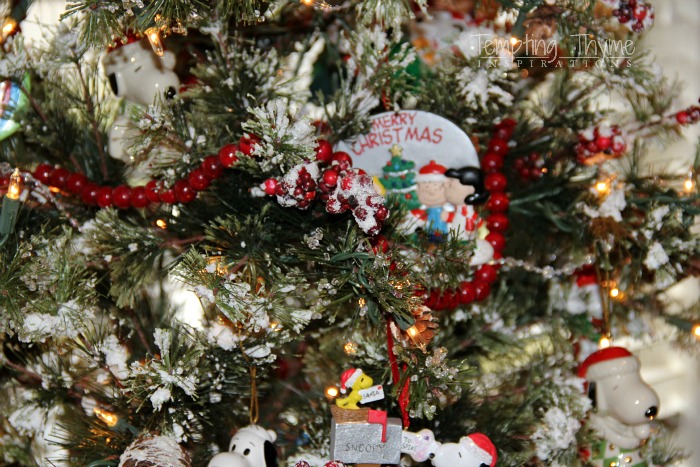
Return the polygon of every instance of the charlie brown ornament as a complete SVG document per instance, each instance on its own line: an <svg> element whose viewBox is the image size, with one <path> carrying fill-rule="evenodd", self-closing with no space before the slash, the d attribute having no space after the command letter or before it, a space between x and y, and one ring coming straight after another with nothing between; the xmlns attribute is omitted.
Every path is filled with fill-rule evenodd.
<svg viewBox="0 0 700 467"><path fill-rule="evenodd" d="M639 370L639 360L627 350L621 347L609 347L593 353L579 367L578 376L586 380L587 388L595 408L595 412L591 414L589 422L601 434L603 439L599 445L594 446L594 451L591 461L598 466L625 465L644 466L648 465L639 456L637 450L643 441L650 437L651 431L650 423L658 413L659 399L654 390L642 380Z"/></svg>

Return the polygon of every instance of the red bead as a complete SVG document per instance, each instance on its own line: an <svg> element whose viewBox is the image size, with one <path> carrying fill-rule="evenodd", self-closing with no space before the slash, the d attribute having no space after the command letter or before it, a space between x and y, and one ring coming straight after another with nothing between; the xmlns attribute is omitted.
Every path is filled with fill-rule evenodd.
<svg viewBox="0 0 700 467"><path fill-rule="evenodd" d="M508 142L502 138L493 137L489 142L488 147L489 151L491 151L501 156L505 156L508 151Z"/></svg>
<svg viewBox="0 0 700 467"><path fill-rule="evenodd" d="M225 168L229 168L233 166L237 162L238 158L236 154L239 148L234 144L229 144L222 147L219 152L218 155L219 160Z"/></svg>
<svg viewBox="0 0 700 467"><path fill-rule="evenodd" d="M159 192L159 200L164 203L169 204L173 204L177 201L174 189L172 188L168 188L170 189L161 189Z"/></svg>
<svg viewBox="0 0 700 467"><path fill-rule="evenodd" d="M460 283L459 292L459 299L461 304L466 304L470 303L475 300L476 296L476 292L473 282L464 281Z"/></svg>
<svg viewBox="0 0 700 467"><path fill-rule="evenodd" d="M389 211L385 206L378 206L375 212L375 217L377 221L382 222L388 217Z"/></svg>
<svg viewBox="0 0 700 467"><path fill-rule="evenodd" d="M66 184L68 191L75 195L81 193L88 181L87 177L85 175L78 173L72 173L68 178Z"/></svg>
<svg viewBox="0 0 700 467"><path fill-rule="evenodd" d="M488 264L484 264L479 267L476 273L475 277L475 281L481 281L485 282L489 284L494 283L498 276L498 270L493 266Z"/></svg>
<svg viewBox="0 0 700 467"><path fill-rule="evenodd" d="M513 131L513 127L503 126L499 128L498 126L497 126L493 134L493 136L507 141L508 140L512 137Z"/></svg>
<svg viewBox="0 0 700 467"><path fill-rule="evenodd" d="M503 251L506 244L506 240L504 235L499 232L495 231L489 233L484 239L493 247L495 251Z"/></svg>
<svg viewBox="0 0 700 467"><path fill-rule="evenodd" d="M131 207L131 190L128 186L124 185L120 185L115 188L112 192L112 201L114 205L118 208L123 209L127 209Z"/></svg>
<svg viewBox="0 0 700 467"><path fill-rule="evenodd" d="M610 147L611 143L612 142L610 137L600 136L598 137L597 137L595 141L596 145L597 146L599 151L604 151Z"/></svg>
<svg viewBox="0 0 700 467"><path fill-rule="evenodd" d="M507 180L505 176L501 173L491 173L486 176L484 181L486 189L493 193L496 192L503 192L507 187Z"/></svg>
<svg viewBox="0 0 700 467"><path fill-rule="evenodd" d="M689 116L687 112L685 111L681 111L676 114L676 119L679 124L684 125L689 123ZM36 170L35 172L35 178L36 176ZM39 167L37 167L38 171ZM46 164L41 164L44 165Z"/></svg>
<svg viewBox="0 0 700 467"><path fill-rule="evenodd" d="M504 163L503 157L499 155L494 152L487 152L482 159L482 166L483 170L487 173L491 173L500 171L503 167Z"/></svg>
<svg viewBox="0 0 700 467"><path fill-rule="evenodd" d="M504 119L496 125L496 128L504 127L508 127L513 128L517 125L517 121L514 119L509 117Z"/></svg>
<svg viewBox="0 0 700 467"><path fill-rule="evenodd" d="M338 173L337 171L332 169L329 169L323 172L323 182L330 187L332 187L336 186L338 177Z"/></svg>
<svg viewBox="0 0 700 467"><path fill-rule="evenodd" d="M56 168L51 171L50 177L50 185L62 189L66 187L67 180L70 175L69 171L63 168Z"/></svg>
<svg viewBox="0 0 700 467"><path fill-rule="evenodd" d="M488 283L476 280L474 281L475 295L475 299L478 301L482 301L486 299L490 293L490 286Z"/></svg>
<svg viewBox="0 0 700 467"><path fill-rule="evenodd" d="M240 152L247 156L253 157L252 154L255 147L261 140L255 135L249 135L247 136L245 135L240 138L238 148Z"/></svg>
<svg viewBox="0 0 700 467"><path fill-rule="evenodd" d="M509 223L508 218L504 215L499 213L495 213L488 216L486 220L488 229L492 231L502 232L508 229Z"/></svg>
<svg viewBox="0 0 700 467"><path fill-rule="evenodd" d="M182 179L175 182L173 188L177 201L181 203L188 203L192 201L196 197L196 193L190 185L187 180Z"/></svg>
<svg viewBox="0 0 700 467"><path fill-rule="evenodd" d="M441 292L438 290L431 290L427 295L427 297L424 301L424 305L434 310L438 310L440 305L440 300Z"/></svg>
<svg viewBox="0 0 700 467"><path fill-rule="evenodd" d="M332 145L326 140L318 140L318 145L315 150L316 150L316 160L323 163L330 164L333 152Z"/></svg>
<svg viewBox="0 0 700 467"><path fill-rule="evenodd" d="M352 159L349 154L343 151L339 151L332 154L332 163L340 166L344 170L352 166Z"/></svg>
<svg viewBox="0 0 700 467"><path fill-rule="evenodd" d="M112 193L113 189L110 187L100 187L97 193L97 203L100 208L104 208L112 206Z"/></svg>
<svg viewBox="0 0 700 467"><path fill-rule="evenodd" d="M442 300L444 309L453 309L460 305L460 297L461 296L459 291L451 290L445 290L443 293Z"/></svg>
<svg viewBox="0 0 700 467"><path fill-rule="evenodd" d="M145 189L146 191L146 195L148 199L151 203L158 203L162 201L159 196L162 186L162 182L155 180L150 180L146 185Z"/></svg>
<svg viewBox="0 0 700 467"><path fill-rule="evenodd" d="M206 176L212 180L220 177L223 172L224 167L217 156L208 156L202 161L201 165L201 169Z"/></svg>
<svg viewBox="0 0 700 467"><path fill-rule="evenodd" d="M269 178L263 182L264 190L266 194L271 196L275 194L277 190L279 184L277 180L274 178Z"/></svg>
<svg viewBox="0 0 700 467"><path fill-rule="evenodd" d="M209 187L211 183L211 181L204 173L201 169L194 169L188 176L188 180L189 186L193 189L197 191L202 191Z"/></svg>
<svg viewBox="0 0 700 467"><path fill-rule="evenodd" d="M490 195L488 200L487 205L488 210L492 213L501 213L506 212L509 206L509 198L505 193L501 192L495 192Z"/></svg>
<svg viewBox="0 0 700 467"><path fill-rule="evenodd" d="M131 205L135 208L142 208L146 207L149 203L149 199L147 195L147 191L145 187L141 186L137 186L131 189Z"/></svg>
<svg viewBox="0 0 700 467"><path fill-rule="evenodd" d="M97 204L97 199L99 191L101 187L96 184L91 182L87 182L84 187L81 193L81 199L83 203L89 206L93 206Z"/></svg>
<svg viewBox="0 0 700 467"><path fill-rule="evenodd" d="M34 171L33 175L37 180L46 185L50 184L50 178L51 174L54 169L51 165L47 164L39 164Z"/></svg>

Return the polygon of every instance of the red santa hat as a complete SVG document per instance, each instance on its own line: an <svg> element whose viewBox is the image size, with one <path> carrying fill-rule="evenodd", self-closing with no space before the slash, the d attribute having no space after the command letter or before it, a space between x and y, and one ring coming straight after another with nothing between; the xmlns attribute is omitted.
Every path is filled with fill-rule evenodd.
<svg viewBox="0 0 700 467"><path fill-rule="evenodd" d="M592 382L600 380L610 376L636 372L639 370L639 360L630 352L625 348L613 346L599 350L588 356L580 366L578 372L578 376Z"/></svg>
<svg viewBox="0 0 700 467"><path fill-rule="evenodd" d="M113 43L108 46L107 52L111 52L122 47L135 43L140 42L143 37L132 32L127 32L124 38L120 37L116 38Z"/></svg>
<svg viewBox="0 0 700 467"><path fill-rule="evenodd" d="M341 393L345 394L347 392L347 388L351 387L364 372L360 369L356 369L352 368L347 370L342 374L340 379L341 383Z"/></svg>
<svg viewBox="0 0 700 467"><path fill-rule="evenodd" d="M445 173L447 168L444 166L437 163L432 159L428 164L424 166L420 169L418 174L415 178L416 182L437 182L446 180Z"/></svg>
<svg viewBox="0 0 700 467"><path fill-rule="evenodd" d="M482 464L486 464L492 467L496 466L497 458L497 452L495 447L489 438L484 433L473 433L460 439L460 445Z"/></svg>

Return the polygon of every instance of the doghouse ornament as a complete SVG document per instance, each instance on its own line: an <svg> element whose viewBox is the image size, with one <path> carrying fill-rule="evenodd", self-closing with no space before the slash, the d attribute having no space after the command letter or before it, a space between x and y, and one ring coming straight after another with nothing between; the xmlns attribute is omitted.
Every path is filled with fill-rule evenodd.
<svg viewBox="0 0 700 467"><path fill-rule="evenodd" d="M179 79L173 70L176 63L175 55L169 51L165 51L162 57L155 54L147 41L134 36L128 36L125 42L120 41L108 52L103 60L103 65L113 91L117 97L123 97L128 103L143 106L153 105L157 98L167 98L175 96L180 84ZM110 156L128 163L130 159L127 149L138 134L138 130L135 124L126 113L118 116L110 128L108 149Z"/></svg>
<svg viewBox="0 0 700 467"><path fill-rule="evenodd" d="M212 458L208 464L208 467L277 467L277 454L276 449L273 443L276 439L276 433L272 430L268 430L256 425L249 425L238 430L231 440L229 446L229 451L218 454Z"/></svg>
<svg viewBox="0 0 700 467"><path fill-rule="evenodd" d="M636 450L650 435L651 427L650 423L659 411L659 399L654 390L642 380L639 370L640 364L638 359L626 349L619 347L609 347L591 354L580 366L578 376L586 380L589 395L593 401L595 412L590 415L589 423L602 435L603 441L594 448L591 460L597 465L640 467L648 465L641 458Z"/></svg>

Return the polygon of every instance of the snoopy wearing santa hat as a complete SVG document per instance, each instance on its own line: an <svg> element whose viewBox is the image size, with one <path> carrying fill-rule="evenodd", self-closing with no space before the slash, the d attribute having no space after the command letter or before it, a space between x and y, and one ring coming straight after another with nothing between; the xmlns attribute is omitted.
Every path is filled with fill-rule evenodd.
<svg viewBox="0 0 700 467"><path fill-rule="evenodd" d="M462 437L458 443L443 443L429 456L434 467L492 467L496 466L497 456L496 448L488 437L481 433L473 433L469 435Z"/></svg>

